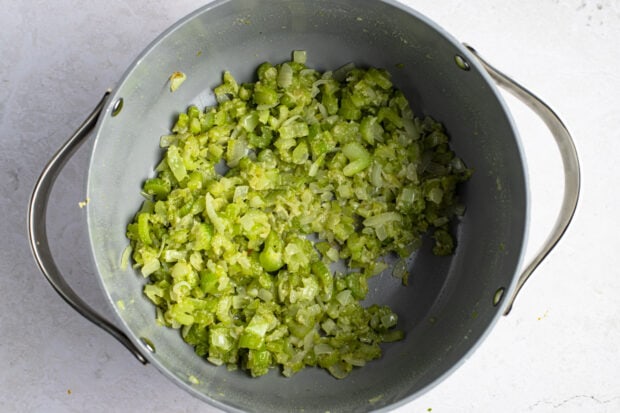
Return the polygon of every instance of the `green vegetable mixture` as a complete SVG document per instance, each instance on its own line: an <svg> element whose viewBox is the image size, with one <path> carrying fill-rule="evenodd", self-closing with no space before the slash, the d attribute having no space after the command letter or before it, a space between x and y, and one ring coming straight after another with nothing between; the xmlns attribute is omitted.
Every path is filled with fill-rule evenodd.
<svg viewBox="0 0 620 413"><path fill-rule="evenodd" d="M385 257L396 254L404 259L420 246L422 234L432 233L435 255L451 254L455 245L448 226L452 218L464 212L455 195L456 186L470 177L470 172L450 148L443 126L430 118L415 118L405 96L392 85L388 71L374 68L362 69L349 66L325 74L305 66L306 53L295 50L292 61L276 65L265 63L258 67L256 83L238 84L229 72L224 72L222 84L214 89L218 105L201 110L193 105L179 115L170 135L162 136L160 144L167 151L154 176L142 186L146 200L127 230L135 265L148 280L143 292L155 305L159 324L180 329L183 339L211 363L246 370L253 376L261 376L276 366L288 377L307 366L321 366L337 378L344 378L353 369L381 356L380 344L403 339L403 331L396 329L397 316L388 306L361 306L368 291L368 279L386 269ZM329 265L343 259L347 271L334 272Z"/></svg>

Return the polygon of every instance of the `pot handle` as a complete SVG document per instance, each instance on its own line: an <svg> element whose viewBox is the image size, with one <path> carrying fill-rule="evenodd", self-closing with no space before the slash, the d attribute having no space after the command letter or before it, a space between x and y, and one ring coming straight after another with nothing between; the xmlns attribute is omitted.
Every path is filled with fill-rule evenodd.
<svg viewBox="0 0 620 413"><path fill-rule="evenodd" d="M539 98L522 86L492 66L481 57L474 48L469 45L463 45L474 55L495 82L520 100L542 119L552 134L559 149L562 160L564 172L564 193L560 211L553 228L537 254L525 268L519 278L513 295L509 298L504 315L508 315L519 292L533 272L557 244L564 234L574 215L578 201L580 189L580 167L576 148L569 131L555 112Z"/></svg>
<svg viewBox="0 0 620 413"><path fill-rule="evenodd" d="M141 363L147 364L148 360L143 356L139 350L121 330L109 321L104 318L83 301L67 283L55 263L50 248L46 230L46 216L49 197L56 178L68 159L84 141L96 124L111 91L107 90L99 103L83 123L54 155L45 167L36 183L29 203L28 220L29 241L35 259L44 276L60 296L79 313L90 321L110 334L126 347Z"/></svg>

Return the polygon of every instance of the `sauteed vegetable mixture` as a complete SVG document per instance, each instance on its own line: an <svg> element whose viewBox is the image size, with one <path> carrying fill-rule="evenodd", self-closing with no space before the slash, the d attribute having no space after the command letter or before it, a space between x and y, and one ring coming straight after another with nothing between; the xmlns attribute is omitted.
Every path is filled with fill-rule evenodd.
<svg viewBox="0 0 620 413"><path fill-rule="evenodd" d="M403 332L397 329L397 315L387 306L361 304L368 292L367 279L387 269L386 256L409 257L421 244L421 236L430 232L435 255L451 254L455 244L449 228L452 219L464 212L456 197L457 186L472 174L449 147L448 137L441 124L428 117L415 117L405 96L393 86L386 69L346 67L322 73L306 66L306 52L294 51L292 60L276 65L265 63L258 67L256 82L238 84L230 72L224 72L223 83L214 89L217 105L203 109L193 106L180 113L170 135L162 136L160 144L166 151L154 177L145 181L142 191L147 199L127 229L135 265L148 280L143 292L155 304L158 321L165 326L180 329L183 339L211 363L247 370L252 376L261 376L276 366L287 377L310 365L325 368L336 378L344 378L351 370L381 356L380 344L402 339ZM408 274L400 270L397 274L406 285ZM334 270L336 261L345 263L341 271Z"/></svg>

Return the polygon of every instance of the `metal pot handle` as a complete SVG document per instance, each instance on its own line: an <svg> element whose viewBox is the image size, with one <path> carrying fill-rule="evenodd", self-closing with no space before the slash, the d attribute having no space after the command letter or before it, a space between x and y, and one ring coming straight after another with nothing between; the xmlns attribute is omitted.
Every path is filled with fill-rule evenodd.
<svg viewBox="0 0 620 413"><path fill-rule="evenodd" d="M49 245L46 229L46 216L49 197L56 178L66 162L85 139L93 129L111 91L108 90L93 111L76 131L54 155L45 167L36 183L30 200L28 214L28 227L30 244L35 260L46 278L59 295L72 307L84 317L113 336L121 343L143 364L147 364L148 360L143 356L139 350L120 329L100 315L78 296L72 288L68 285L55 263Z"/></svg>
<svg viewBox="0 0 620 413"><path fill-rule="evenodd" d="M496 83L519 99L542 119L552 134L559 149L562 160L564 172L564 193L560 211L553 228L537 254L525 268L519 278L514 293L509 299L504 315L509 313L518 294L533 272L557 244L564 234L574 215L578 201L580 189L580 167L577 152L571 136L566 127L558 116L549 106L528 90L492 66L481 57L471 45L463 44L478 60Z"/></svg>

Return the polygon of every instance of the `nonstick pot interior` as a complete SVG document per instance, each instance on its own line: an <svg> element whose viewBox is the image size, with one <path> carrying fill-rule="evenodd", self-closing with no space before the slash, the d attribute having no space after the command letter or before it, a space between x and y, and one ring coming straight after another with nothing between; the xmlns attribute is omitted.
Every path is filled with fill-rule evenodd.
<svg viewBox="0 0 620 413"><path fill-rule="evenodd" d="M211 3L176 24L148 47L123 76L99 122L88 176L88 218L91 246L102 285L122 327L158 369L189 392L223 409L247 411L362 411L385 408L412 399L455 368L472 351L501 314L502 306L492 304L498 289L505 289L504 297L511 293L522 253L527 219L527 191L522 153L515 129L500 96L477 62L469 61L469 71L454 63L457 54L470 61L468 52L444 31L411 9L390 1L229 0ZM335 69L347 63L387 68L392 74L394 84L406 94L418 116L429 114L445 124L455 150L475 172L461 192L468 211L455 228L458 246L452 257L434 257L427 242L411 259L409 286L405 287L389 271L371 280L368 302L388 304L399 314L399 326L407 333L404 341L383 345L384 357L356 370L344 380L336 380L324 371L309 368L288 379L276 371L255 380L240 371L227 371L200 358L181 340L180 332L156 325L154 306L142 295L143 278L131 268L120 268L120 257L127 244L124 230L141 203L140 186L160 160L159 136L169 133L174 117L191 103L201 107L214 104L212 88L220 83L223 70L229 70L240 82L253 80L253 74L259 63L288 61L293 50L307 50L308 66L324 70ZM177 70L187 74L187 80L175 93L169 91L168 77ZM113 117L112 105L122 97L123 108ZM191 383L189 376L197 377L199 384Z"/></svg>

